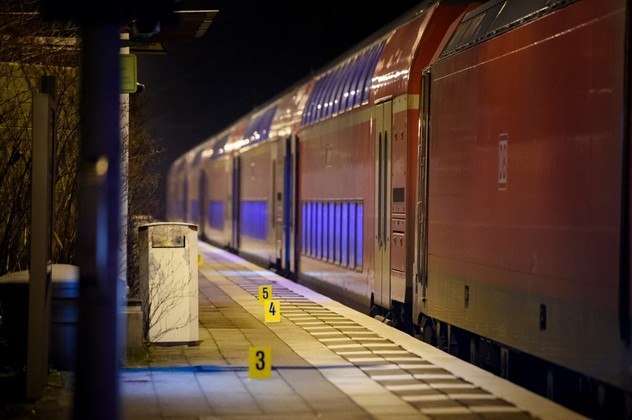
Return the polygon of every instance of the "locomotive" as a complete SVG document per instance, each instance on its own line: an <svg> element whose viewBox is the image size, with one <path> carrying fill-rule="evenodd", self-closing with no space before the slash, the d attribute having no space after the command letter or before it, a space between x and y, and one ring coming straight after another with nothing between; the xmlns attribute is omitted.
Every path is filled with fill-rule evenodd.
<svg viewBox="0 0 632 420"><path fill-rule="evenodd" d="M177 159L171 166L167 179L167 218L199 224L201 239L228 249L394 324L437 346L584 413L622 413L630 409L632 382L630 343L630 66L630 1L618 0L492 0L485 3L428 0L352 49L325 68L299 82Z"/></svg>

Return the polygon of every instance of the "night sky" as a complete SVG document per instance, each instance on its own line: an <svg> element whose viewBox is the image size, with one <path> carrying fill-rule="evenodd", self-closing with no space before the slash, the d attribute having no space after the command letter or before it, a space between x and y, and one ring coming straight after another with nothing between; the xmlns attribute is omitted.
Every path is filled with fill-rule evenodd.
<svg viewBox="0 0 632 420"><path fill-rule="evenodd" d="M213 6L219 13L204 37L187 43L167 44L167 55L138 55L138 80L147 87L143 93L144 115L150 132L164 152L162 162L156 169L163 175L159 192L163 209L165 177L169 166L178 156L230 125L242 116L270 99L302 78L319 69L388 23L407 11L420 1L409 0L393 1L378 6L371 2L354 0L288 1L254 1L227 0L214 2Z"/></svg>

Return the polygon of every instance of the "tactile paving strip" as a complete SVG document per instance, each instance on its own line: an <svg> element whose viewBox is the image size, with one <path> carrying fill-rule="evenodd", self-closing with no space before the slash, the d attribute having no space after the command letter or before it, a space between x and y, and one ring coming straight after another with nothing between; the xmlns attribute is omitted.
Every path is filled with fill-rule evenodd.
<svg viewBox="0 0 632 420"><path fill-rule="evenodd" d="M287 288L268 278L251 271L234 270L234 266L220 273L257 299L259 285L274 285L274 299L281 301L281 314L285 321L291 322L300 327L314 337L324 346L363 371L365 375L426 415L433 417L527 419L533 418L531 414L444 369L433 364L419 356L409 352L390 340L381 337L373 331ZM222 255L214 254L210 257L218 262L222 260Z"/></svg>

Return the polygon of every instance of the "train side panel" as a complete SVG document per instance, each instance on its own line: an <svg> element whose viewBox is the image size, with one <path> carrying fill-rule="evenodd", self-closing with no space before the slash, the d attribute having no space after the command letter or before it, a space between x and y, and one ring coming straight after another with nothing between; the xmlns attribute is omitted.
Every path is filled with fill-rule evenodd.
<svg viewBox="0 0 632 420"><path fill-rule="evenodd" d="M275 165L277 151L276 142L271 141L256 146L244 152L240 152L240 207L239 211L240 217L240 242L239 251L250 255L266 266L276 261L275 247L276 243L276 233L273 227L275 211L273 199L274 178L276 174Z"/></svg>
<svg viewBox="0 0 632 420"><path fill-rule="evenodd" d="M204 233L206 238L213 243L222 247L226 247L230 246L232 227L231 177L232 171L232 160L228 158L224 158L209 161L206 166L208 183L206 200L205 229Z"/></svg>
<svg viewBox="0 0 632 420"><path fill-rule="evenodd" d="M371 126L372 117L371 108L364 108L320 123L303 131L299 143L299 206L301 238L298 244L301 250L300 273L364 305L368 307L370 292L368 284L373 271L374 205L374 150ZM340 235L344 225L351 228L352 234ZM343 252L344 243L349 251Z"/></svg>
<svg viewBox="0 0 632 420"><path fill-rule="evenodd" d="M630 372L625 347L620 339L617 316L620 218L621 214L621 140L622 134L624 1L579 1L440 62L432 67L430 158L428 315L612 384L630 389Z"/></svg>

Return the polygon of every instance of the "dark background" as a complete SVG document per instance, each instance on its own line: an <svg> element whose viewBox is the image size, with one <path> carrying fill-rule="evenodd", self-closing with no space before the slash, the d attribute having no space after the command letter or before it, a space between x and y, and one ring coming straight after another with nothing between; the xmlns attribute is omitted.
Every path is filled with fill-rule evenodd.
<svg viewBox="0 0 632 420"><path fill-rule="evenodd" d="M204 37L185 43L167 44L167 55L138 55L138 80L147 87L139 97L149 132L163 151L161 161L156 168L162 175L159 190L161 209L157 217L164 218L164 195L167 170L172 162L187 151L233 123L242 116L275 96L302 78L314 72L416 5L419 0L402 0L376 4L372 2L355 0L289 1L260 1L227 0L213 2L211 9L220 9L218 14Z"/></svg>

